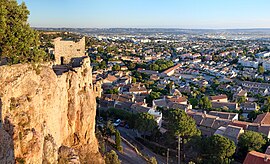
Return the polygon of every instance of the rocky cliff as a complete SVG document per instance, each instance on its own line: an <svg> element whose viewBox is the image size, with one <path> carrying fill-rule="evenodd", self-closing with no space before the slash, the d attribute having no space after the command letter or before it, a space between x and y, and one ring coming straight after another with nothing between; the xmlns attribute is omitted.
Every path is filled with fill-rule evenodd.
<svg viewBox="0 0 270 164"><path fill-rule="evenodd" d="M102 158L98 151L98 146L94 131L95 131L95 125L96 103L92 83L92 72L89 59L86 58L82 66L57 76L49 64L40 66L24 65L0 66L0 159L0 163L12 163L16 160L17 163L27 163L31 164L48 163L103 163Z"/></svg>

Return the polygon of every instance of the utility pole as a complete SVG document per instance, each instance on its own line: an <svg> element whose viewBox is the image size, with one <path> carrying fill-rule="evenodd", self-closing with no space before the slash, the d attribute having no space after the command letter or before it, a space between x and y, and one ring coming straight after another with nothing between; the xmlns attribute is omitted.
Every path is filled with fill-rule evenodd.
<svg viewBox="0 0 270 164"><path fill-rule="evenodd" d="M180 152L180 148L181 138L179 134L178 136L178 164L181 164L181 159L180 154L181 156Z"/></svg>
<svg viewBox="0 0 270 164"><path fill-rule="evenodd" d="M169 164L169 147L167 150L167 164Z"/></svg>

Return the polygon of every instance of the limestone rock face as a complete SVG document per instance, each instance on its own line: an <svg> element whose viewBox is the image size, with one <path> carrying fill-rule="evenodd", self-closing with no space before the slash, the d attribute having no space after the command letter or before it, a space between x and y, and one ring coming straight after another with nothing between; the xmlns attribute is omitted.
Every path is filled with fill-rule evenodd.
<svg viewBox="0 0 270 164"><path fill-rule="evenodd" d="M85 59L84 64L80 67L74 69L61 75L57 76L49 64L36 67L26 64L22 65L4 66L0 66L0 163L12 163L17 162L33 164L40 163L51 164L58 163L62 160L68 160L68 163L103 163L102 158L98 151L98 144L95 135L95 125L96 103L92 83L92 70L89 63L89 59Z"/></svg>

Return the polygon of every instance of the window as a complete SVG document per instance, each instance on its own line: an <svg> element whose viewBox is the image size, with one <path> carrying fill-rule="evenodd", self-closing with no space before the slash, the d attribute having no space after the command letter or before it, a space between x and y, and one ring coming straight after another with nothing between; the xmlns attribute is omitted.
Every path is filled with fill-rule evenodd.
<svg viewBox="0 0 270 164"><path fill-rule="evenodd" d="M64 56L60 57L61 65L65 64L64 63L64 57L62 57Z"/></svg>
<svg viewBox="0 0 270 164"><path fill-rule="evenodd" d="M77 49L77 51L80 51L80 49Z"/></svg>

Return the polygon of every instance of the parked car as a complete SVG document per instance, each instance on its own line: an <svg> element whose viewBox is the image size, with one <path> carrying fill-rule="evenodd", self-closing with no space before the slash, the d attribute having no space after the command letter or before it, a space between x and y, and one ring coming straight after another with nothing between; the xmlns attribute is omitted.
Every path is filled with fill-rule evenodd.
<svg viewBox="0 0 270 164"><path fill-rule="evenodd" d="M99 117L99 121L103 122L101 121L103 121L103 117Z"/></svg>
<svg viewBox="0 0 270 164"><path fill-rule="evenodd" d="M119 126L121 122L121 119L118 119L113 123L115 127Z"/></svg>
<svg viewBox="0 0 270 164"><path fill-rule="evenodd" d="M129 125L127 124L126 123L125 128L129 129Z"/></svg>

